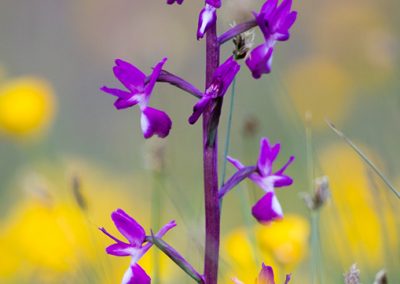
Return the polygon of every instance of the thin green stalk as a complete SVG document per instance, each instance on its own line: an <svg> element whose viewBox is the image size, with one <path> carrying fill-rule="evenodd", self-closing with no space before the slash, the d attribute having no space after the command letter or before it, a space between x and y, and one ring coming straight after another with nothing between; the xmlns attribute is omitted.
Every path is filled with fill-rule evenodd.
<svg viewBox="0 0 400 284"><path fill-rule="evenodd" d="M367 163L371 168L382 180L391 191L395 194L398 199L400 199L400 192L396 190L394 186L391 183L386 177L369 158L351 141L348 137L344 135L344 133L337 129L331 122L327 121L326 121L329 127L340 137L361 157L363 161Z"/></svg>
<svg viewBox="0 0 400 284"><path fill-rule="evenodd" d="M230 141L232 122L235 96L236 92L235 93L236 81L236 77L235 77L232 84L231 94L230 105L228 115L228 121L227 126L224 152L223 157L224 157L223 162L223 166L221 178L221 186L224 184L226 175L227 162L227 158L229 151Z"/></svg>
<svg viewBox="0 0 400 284"><path fill-rule="evenodd" d="M152 224L152 228L157 228L158 230L161 226L161 222L162 202L160 194L162 190L161 190L164 186L164 177L163 173L161 173L154 171L153 174L153 179L154 185L153 185L151 210L152 214L152 218L151 222ZM154 284L160 283L160 255L158 250L153 250L153 271L152 280Z"/></svg>
<svg viewBox="0 0 400 284"><path fill-rule="evenodd" d="M319 235L320 231L319 226L320 213L318 209L314 210L311 210L311 257L310 262L312 273L312 284L318 284L316 283L322 284L322 268L320 248L320 240ZM314 167L313 146L312 141L312 133L311 120L312 118L310 113L306 113L306 145L307 167L308 176L309 184L309 189L313 195L314 193L314 182L315 178Z"/></svg>
<svg viewBox="0 0 400 284"><path fill-rule="evenodd" d="M223 165L221 179L221 186L224 184L226 176L227 161L227 157L229 153L230 140L231 134L233 116L234 106L236 94L236 79L235 77L232 84L230 104L229 108L226 135L223 158ZM246 190L239 189L236 194L237 194L241 204L242 213L245 223L248 236L253 247L255 247L256 239L253 230L252 221L249 215L247 210L244 208L249 208L249 203L248 196L245 191ZM259 261L258 256L254 250L253 252L254 258L257 263ZM238 185L239 187L242 185Z"/></svg>
<svg viewBox="0 0 400 284"><path fill-rule="evenodd" d="M312 279L313 279L312 283L317 283L322 284L322 274L321 263L320 240L320 234L319 223L320 217L320 213L317 209L317 211L312 211L311 214L311 249L312 253L311 257L312 271Z"/></svg>

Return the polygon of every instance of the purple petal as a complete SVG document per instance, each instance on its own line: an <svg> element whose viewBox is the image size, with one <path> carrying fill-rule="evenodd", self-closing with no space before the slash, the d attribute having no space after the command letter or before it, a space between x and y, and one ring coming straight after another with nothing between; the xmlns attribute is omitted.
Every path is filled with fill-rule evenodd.
<svg viewBox="0 0 400 284"><path fill-rule="evenodd" d="M213 5L206 4L199 14L198 26L197 35L197 39L203 38L205 34L208 30L211 25L215 24L217 18L216 9Z"/></svg>
<svg viewBox="0 0 400 284"><path fill-rule="evenodd" d="M145 232L142 226L138 223L130 216L126 212L121 209L117 209L116 211L112 212L111 217L116 227L125 238L129 241L132 246L137 248L141 247L141 246L145 239Z"/></svg>
<svg viewBox="0 0 400 284"><path fill-rule="evenodd" d="M285 34L283 33L288 33L289 30L292 26L293 25L297 18L297 13L296 11L292 11L292 12L288 14L285 18L280 24L277 31L280 33Z"/></svg>
<svg viewBox="0 0 400 284"><path fill-rule="evenodd" d="M116 65L113 69L115 75L126 88L131 91L137 93L135 92L140 92L143 90L146 77L146 75L133 65L127 62L120 59L116 59L115 61Z"/></svg>
<svg viewBox="0 0 400 284"><path fill-rule="evenodd" d="M269 143L268 138L262 138L260 142L260 149L258 161L257 165L258 169L262 176L266 176L271 174L272 170L272 165L280 151L280 145L279 143L271 147Z"/></svg>
<svg viewBox="0 0 400 284"><path fill-rule="evenodd" d="M233 56L231 56L222 64L216 69L213 75L209 89L216 90L217 90L217 92L216 96L220 97L224 96L236 75L239 71L240 70L240 66L233 58Z"/></svg>
<svg viewBox="0 0 400 284"><path fill-rule="evenodd" d="M121 242L119 243L113 244L109 246L106 248L106 252L111 255L118 256L131 256L137 253L139 249L132 247L133 246L122 242Z"/></svg>
<svg viewBox="0 0 400 284"><path fill-rule="evenodd" d="M135 263L136 264L131 265L127 271L126 271L122 280L122 284L149 284L151 283L151 279L146 273L139 265Z"/></svg>
<svg viewBox="0 0 400 284"><path fill-rule="evenodd" d="M263 15L263 17L267 18L276 10L278 2L278 0L267 0L262 7L259 13Z"/></svg>
<svg viewBox="0 0 400 284"><path fill-rule="evenodd" d="M142 110L141 121L141 125L144 136L147 139L151 137L155 134L161 138L167 137L172 126L172 122L168 115L164 112L150 107L146 107Z"/></svg>
<svg viewBox="0 0 400 284"><path fill-rule="evenodd" d="M295 159L295 157L293 156L291 156L285 165L279 170L274 174L277 175L282 175L287 168Z"/></svg>
<svg viewBox="0 0 400 284"><path fill-rule="evenodd" d="M128 108L135 105L139 103L140 101L138 98L138 96L133 96L127 99L123 98L118 98L114 103L115 108L119 110L122 109Z"/></svg>
<svg viewBox="0 0 400 284"><path fill-rule="evenodd" d="M274 278L274 274L273 270L271 266L266 266L263 262L262 267L262 268L258 276L256 283L259 284L275 284Z"/></svg>
<svg viewBox="0 0 400 284"><path fill-rule="evenodd" d="M169 4L170 5L175 3L175 2L180 5L182 4L184 0L167 0L167 4Z"/></svg>
<svg viewBox="0 0 400 284"><path fill-rule="evenodd" d="M220 8L221 6L221 0L206 0L206 3L216 8Z"/></svg>
<svg viewBox="0 0 400 284"><path fill-rule="evenodd" d="M160 238L164 236L168 231L175 227L176 227L176 223L175 220L173 220L163 226L158 232L157 231L156 237Z"/></svg>
<svg viewBox="0 0 400 284"><path fill-rule="evenodd" d="M193 113L189 118L188 120L190 124L194 124L199 118L204 111L208 105L211 99L212 98L208 96L204 96L194 105L193 109Z"/></svg>
<svg viewBox="0 0 400 284"><path fill-rule="evenodd" d="M103 87L99 89L104 92L120 98L128 98L132 96L132 94L133 93L129 92L119 89L111 88L104 86Z"/></svg>
<svg viewBox="0 0 400 284"><path fill-rule="evenodd" d="M156 66L154 66L152 74L150 75L150 79L148 83L146 84L145 91L146 96L149 96L151 93L158 78L163 66L167 60L167 58L163 58Z"/></svg>
<svg viewBox="0 0 400 284"><path fill-rule="evenodd" d="M262 44L252 50L249 56L246 60L247 67L251 70L252 74L252 75L255 79L259 79L260 78L262 74L267 74L271 72L271 71L273 48L268 46L267 44Z"/></svg>
<svg viewBox="0 0 400 284"><path fill-rule="evenodd" d="M240 170L241 169L245 167L241 162L229 156L227 156L227 160L234 166L238 169Z"/></svg>
<svg viewBox="0 0 400 284"><path fill-rule="evenodd" d="M274 182L274 187L281 187L288 186L292 184L293 184L293 179L291 177L284 175L280 175Z"/></svg>
<svg viewBox="0 0 400 284"><path fill-rule="evenodd" d="M280 204L274 193L275 192L268 192L253 206L252 211L253 216L257 219L258 222L263 223L267 223L272 221L282 219L283 215L282 209Z"/></svg>

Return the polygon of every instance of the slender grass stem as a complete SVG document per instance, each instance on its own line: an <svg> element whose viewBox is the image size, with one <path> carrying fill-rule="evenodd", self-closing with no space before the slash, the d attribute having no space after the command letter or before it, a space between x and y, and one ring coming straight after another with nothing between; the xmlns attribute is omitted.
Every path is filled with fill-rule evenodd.
<svg viewBox="0 0 400 284"><path fill-rule="evenodd" d="M164 174L159 172L153 171L153 183L152 200L151 209L152 215L151 219L152 228L157 229L161 228L161 221L162 207L163 207L161 195L162 190L165 186L165 179ZM154 284L160 284L160 255L158 250L153 250L153 273L152 280Z"/></svg>
<svg viewBox="0 0 400 284"><path fill-rule="evenodd" d="M330 128L350 146L362 159L382 180L391 191L395 194L398 199L400 199L400 192L396 190L396 189L386 177L369 158L362 152L360 148L355 145L348 137L344 135L344 133L337 129L330 121L326 121L326 122Z"/></svg>
<svg viewBox="0 0 400 284"><path fill-rule="evenodd" d="M229 152L230 140L231 132L232 122L234 107L235 98L236 92L235 93L236 83L236 79L235 77L232 83L231 96L231 97L228 115L228 119L227 126L225 142L223 158L223 165L221 177L221 188L223 184L224 184L226 176L227 161L227 157Z"/></svg>
<svg viewBox="0 0 400 284"><path fill-rule="evenodd" d="M312 284L322 284L322 264L320 248L320 236L319 238L320 230L319 225L320 213L318 209L314 210L311 210L311 217L310 215L311 223L311 257L310 262L312 274ZM311 124L312 116L310 113L306 113L306 145L307 167L309 185L309 189L313 195L314 187L314 183L315 177L314 166L312 129Z"/></svg>

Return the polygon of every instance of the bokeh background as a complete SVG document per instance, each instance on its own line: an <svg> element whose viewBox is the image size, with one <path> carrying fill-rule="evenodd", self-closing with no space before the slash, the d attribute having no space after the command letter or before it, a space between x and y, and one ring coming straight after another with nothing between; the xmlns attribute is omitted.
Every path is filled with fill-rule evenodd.
<svg viewBox="0 0 400 284"><path fill-rule="evenodd" d="M118 283L130 260L106 256L103 248L111 242L96 229L102 225L115 232L109 216L113 209L124 208L148 229L154 225L154 203L161 212L161 224L175 218L179 226L165 238L201 270L204 230L202 188L201 125L190 126L186 121L196 100L166 84L157 84L151 104L166 110L173 120L173 127L167 139L143 140L137 108L118 112L112 107L113 99L98 90L103 84L119 86L112 73L113 60L118 57L128 60L146 72L165 55L169 58L165 68L202 88L204 79L204 42L195 39L198 13L203 5L202 1L187 1L181 6L167 6L163 0L59 0L1 0L0 5L0 196L0 283ZM245 182L224 201L221 283L232 283L230 278L237 277L246 283L253 283L262 261L275 267L281 280L285 273L293 272L292 283L312 283L311 275L316 262L324 283L342 283L343 274L354 262L359 266L363 283L372 283L376 272L385 267L391 283L399 283L399 202L349 146L328 128L324 119L329 119L359 146L396 186L400 188L400 98L399 94L400 6L396 0L293 1L299 16L289 43L278 43L271 74L255 81L244 64L237 80L230 154L250 165L256 161L260 136L268 136L272 142L282 142L282 152L277 164L284 163L291 154L297 157L288 172L296 179L292 187L277 190L286 216L285 221L267 226L256 225L250 215L250 207L262 192ZM310 240L311 231L310 216L301 195L312 190L314 177L329 176L332 199L321 211L318 227L320 231L321 255L317 262L312 256ZM248 0L225 0L219 15L219 31L224 31L234 22L245 21L264 1ZM167 259L161 258L161 283L192 283ZM223 148L230 95L227 95L221 122L220 144ZM145 267L154 267L154 253L143 259ZM224 58L231 54L233 45L228 43L222 50ZM263 40L256 30L256 42ZM234 171L228 166L228 175Z"/></svg>

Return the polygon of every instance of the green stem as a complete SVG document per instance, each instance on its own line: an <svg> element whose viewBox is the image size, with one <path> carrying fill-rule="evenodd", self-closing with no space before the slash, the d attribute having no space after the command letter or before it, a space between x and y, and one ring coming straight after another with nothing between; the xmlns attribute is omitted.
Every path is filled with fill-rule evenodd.
<svg viewBox="0 0 400 284"><path fill-rule="evenodd" d="M160 229L161 224L162 202L161 197L162 188L164 188L164 174L154 171L153 174L153 180L154 184L153 185L151 210L152 214L151 220L152 228ZM153 265L153 271L152 280L154 284L160 283L160 255L158 250L153 250L153 259L152 257Z"/></svg>
<svg viewBox="0 0 400 284"><path fill-rule="evenodd" d="M312 275L313 279L312 283L316 284L317 283L322 284L322 273L321 264L320 239L320 234L319 227L320 213L317 211L312 211L311 214L311 246L312 254L311 258L312 268Z"/></svg>
<svg viewBox="0 0 400 284"><path fill-rule="evenodd" d="M224 153L223 158L224 156L223 162L223 166L221 178L221 186L224 184L226 175L227 162L227 158L229 151L230 141L232 122L233 114L235 97L236 93L235 91L236 85L236 79L235 77L232 84L231 95L230 104L228 116L228 121L226 135Z"/></svg>

